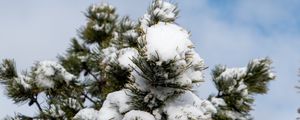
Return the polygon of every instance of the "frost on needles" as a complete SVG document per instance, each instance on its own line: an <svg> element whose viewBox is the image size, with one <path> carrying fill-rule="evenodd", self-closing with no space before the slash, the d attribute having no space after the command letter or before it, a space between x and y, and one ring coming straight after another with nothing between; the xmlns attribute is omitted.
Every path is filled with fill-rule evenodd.
<svg viewBox="0 0 300 120"><path fill-rule="evenodd" d="M28 116L20 114L7 118L40 119L115 120L244 120L251 119L249 112L253 109L254 95L259 94L265 94L267 91L267 84L275 78L271 70L271 60L267 58L257 59L251 60L245 68L230 68L220 65L216 66L212 73L212 78L218 93L212 94L207 98L199 98L193 91L194 87L204 82L203 72L206 68L204 61L195 50L195 46L190 39L190 33L176 23L176 19L179 13L177 6L169 2L161 0L156 0L151 3L147 12L136 23L127 16L119 18L114 7L105 3L94 5L88 8L86 15L88 19L86 25L79 30L79 37L71 39L71 45L65 54L58 56L58 62L48 61L42 61L35 64L29 72L17 73L14 61L10 60L4 60L0 69L1 83L5 85L8 96L16 103L28 103L29 106L35 105L39 111L35 116Z"/></svg>

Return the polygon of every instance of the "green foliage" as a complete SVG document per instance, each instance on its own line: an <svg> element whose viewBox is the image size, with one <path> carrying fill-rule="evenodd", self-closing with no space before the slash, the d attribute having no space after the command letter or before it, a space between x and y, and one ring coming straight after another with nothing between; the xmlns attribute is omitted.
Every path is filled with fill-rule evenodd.
<svg viewBox="0 0 300 120"><path fill-rule="evenodd" d="M24 87L22 83L22 82L26 82L28 78L26 76L24 77L18 78L18 75L16 70L15 63L13 60L5 59L2 64L0 68L0 75L1 83L5 85L6 85L7 91L7 96L11 98L12 98L15 103L22 103L32 101L34 101L36 94L36 92L30 92L34 90L32 90ZM37 89L36 87L35 89Z"/></svg>
<svg viewBox="0 0 300 120"><path fill-rule="evenodd" d="M88 8L85 14L87 18L87 24L79 30L79 39L75 38L71 39L71 44L64 55L58 56L58 60L65 70L77 77L67 82L63 75L57 74L61 70L55 70L55 74L46 78L55 82L53 87L47 88L39 86L37 82L37 78L38 74L35 72L39 66L36 63L29 72L25 72L18 74L14 60L4 60L0 67L0 78L1 84L5 85L8 97L12 99L15 103L28 103L29 107L35 105L40 112L33 116L27 116L20 114L15 115L15 117L7 117L7 119L72 119L79 110L89 107L97 109L100 109L107 95L112 92L126 88L131 91L132 104L136 109L150 112L165 105L165 102L174 98L186 91L192 89L193 85L183 85L175 81L192 65L181 66L177 65L178 59L175 58L167 61L162 61L158 55L149 57L146 54L144 49L146 42L141 38L145 33L141 27L142 23L136 24L130 20L128 16L118 19L115 8L106 4L99 5L101 6L94 5ZM267 83L275 78L269 74L271 61L268 59L261 59L259 60L250 62L247 67L245 74L241 76L237 74L228 79L219 76L228 69L222 66L218 66L214 69L212 74L215 85L218 91L218 95L214 97L223 98L227 105L218 107L218 112L214 116L214 120L230 120L225 111L231 111L239 113L248 117L253 101L254 103L253 95L258 94L263 94L267 92ZM113 47L119 50L123 48L135 48L139 53L138 57L132 59L132 61L137 67L127 68L123 67L115 60L108 63L102 63L105 57L102 50L109 47ZM148 10L147 17L148 27L159 22L174 22L178 15L179 11L176 6L167 10L164 9L164 4L159 0L155 0ZM171 91L163 101L148 90L143 91L137 88L131 72L135 72L145 80L152 88ZM246 85L250 96L246 96L241 92L237 90L239 86L236 84L242 81ZM175 16L167 17L157 11L158 9L162 12L166 12ZM168 116L164 113L161 114L162 120L167 120ZM233 90L228 89L232 86ZM86 103L92 103L88 106Z"/></svg>
<svg viewBox="0 0 300 120"><path fill-rule="evenodd" d="M142 91L133 86L129 86L128 88L130 89L131 93L134 93L131 96L132 101L130 102L133 106L135 108L140 110L150 112L150 114L153 110L158 108L164 105L164 101L158 99L154 96L150 96L153 95L148 91ZM150 101L145 101L145 97L147 96L149 100Z"/></svg>
<svg viewBox="0 0 300 120"><path fill-rule="evenodd" d="M268 58L264 58L266 59L255 60L257 61L251 61L248 65L247 69L247 73L244 79L246 85L248 86L249 92L254 93L260 94L264 94L266 93L268 89L267 85L269 82L270 81L275 79L275 76L268 74L271 72L269 72L271 68L270 65L273 62Z"/></svg>
<svg viewBox="0 0 300 120"><path fill-rule="evenodd" d="M109 46L110 40L114 37L113 33L115 32L116 26L117 16L115 13L115 8L109 5L104 4L98 7L96 5L89 7L87 14L86 12L86 16L88 19L89 20L85 28L81 29L80 32L80 36L86 43L90 44L97 43L103 48L105 48Z"/></svg>
<svg viewBox="0 0 300 120"><path fill-rule="evenodd" d="M227 80L224 78L220 77L222 73L226 71L226 68L222 66L217 66L213 71L213 80L219 92L218 93L217 97L219 98L223 98L225 101L229 110L235 111L239 113L245 114L245 115L251 110L251 106L250 106L253 101L253 98L251 98L244 96L242 92L238 90L237 90L239 86L238 84L241 80L245 79L237 75L233 75L233 77L229 79L231 80ZM242 102L239 102L240 101Z"/></svg>
<svg viewBox="0 0 300 120"><path fill-rule="evenodd" d="M137 40L139 35L138 34L137 32L136 32L138 28L137 29L137 25L133 22L132 22L128 16L124 16L126 17L123 17L120 21L118 25L117 30L119 34L118 41L116 41L120 48L132 47L137 48L138 44L138 40Z"/></svg>
<svg viewBox="0 0 300 120"><path fill-rule="evenodd" d="M132 59L133 63L137 66L139 70L135 69L136 72L146 80L148 81L151 86L156 87L165 87L172 88L180 90L190 90L192 86L186 86L176 82L175 80L177 80L182 73L190 66L180 66L176 65L177 60L175 57L173 60L165 61L161 61L158 55L157 56L153 56L153 59L149 59L145 56L139 56L138 58L134 58Z"/></svg>
<svg viewBox="0 0 300 120"><path fill-rule="evenodd" d="M233 119L229 117L225 114L221 112L219 112L215 114L214 113L213 118L215 120L233 120Z"/></svg>
<svg viewBox="0 0 300 120"><path fill-rule="evenodd" d="M126 83L127 84L128 82L130 77L130 73L131 71L129 69L121 67L118 63L114 62L109 65L110 67L110 69L106 72L106 76L105 78L106 80L104 84L107 86L103 87L102 87L101 91L100 89L102 96L106 97L105 96L108 94L114 91L123 89ZM94 92L98 92L100 91L96 91Z"/></svg>
<svg viewBox="0 0 300 120"><path fill-rule="evenodd" d="M88 69L86 68L83 69L83 59L88 56L91 52L87 46L83 44L80 44L78 40L75 38L74 37L71 41L71 47L67 50L67 54L64 56L58 56L58 58L61 63L65 69L74 75L78 76L82 70Z"/></svg>
<svg viewBox="0 0 300 120"><path fill-rule="evenodd" d="M67 109L75 103L65 104L62 100L71 98L79 100L81 95L82 89L75 80L68 83L65 82L63 76L59 75L55 75L50 78L56 82L54 88L56 89L50 88L44 88L37 85L36 80L36 74L35 72L39 64L36 64L32 69L31 73L25 73L18 76L15 73L14 77L1 76L1 78L6 77L4 84L6 85L7 96L12 99L16 103L28 103L29 106L36 105L40 111L39 115L32 117L25 116L20 114L15 117L23 119L41 118L45 119L46 118L51 118L56 119L60 117L63 118L72 118L83 106L81 108ZM48 106L58 105L59 104L63 104L60 110L66 113L62 116L51 116L46 113L50 113L47 107ZM15 70L14 62L6 60L3 64L4 67L0 68L3 73L7 72L6 70L10 71ZM42 104L38 102L39 96L43 96L47 98L45 103ZM6 73L1 75L7 75Z"/></svg>
<svg viewBox="0 0 300 120"><path fill-rule="evenodd" d="M175 98L181 94L186 90L191 90L192 86L188 85L183 85L177 82L176 81L185 70L191 66L187 65L189 66L179 66L175 63L179 60L175 58L171 60L167 61L162 61L157 54L157 56L152 56L152 58L148 58L148 57L144 55L140 55L136 58L132 58L132 62L138 67L136 68L132 67L133 70L146 81L149 86L155 89L168 90L174 91L164 95L168 96L163 100L157 98L159 97L149 91L144 91L136 87L135 84L134 78L130 79L130 82L125 86L132 92L131 97L132 99L131 104L133 104L134 108L144 111L150 112L150 113L154 110L160 108L165 105L165 102L174 98ZM141 54L143 54L142 50L141 52L140 50Z"/></svg>
<svg viewBox="0 0 300 120"><path fill-rule="evenodd" d="M38 69L38 64L35 64L32 68L30 72L26 72L21 77L17 73L14 62L10 60L4 60L0 70L1 83L6 85L7 95L17 103L28 103L29 106L36 105L40 112L37 115L30 117L19 115L15 118L33 119L31 118L50 119L71 119L81 108L91 107L98 109L102 106L102 102L104 101L107 94L114 91L122 89L129 79L129 70L122 67L116 62L104 65L100 63L104 57L101 53L102 50L110 46L114 46L118 49L136 46L137 40L136 25L127 16L118 21L118 16L115 12L116 10L112 6L105 4L99 5L101 6L94 5L88 8L87 14L85 14L88 19L87 25L79 31L79 37L82 39L73 38L71 41L71 46L67 49L66 54L58 56L59 63L70 73L83 80L73 80L66 82L63 76L57 74L46 78L55 82L53 88L45 88L38 85L37 80L38 73L34 72ZM89 101L93 105L87 106L85 101ZM107 71L103 69L107 67L111 68ZM38 101L44 99L45 102L41 103ZM27 88L23 84L31 86Z"/></svg>
<svg viewBox="0 0 300 120"><path fill-rule="evenodd" d="M167 101L171 100L175 98L181 94L185 92L181 91L177 91L173 92L173 93L163 100L158 99L158 96L156 96L149 91L143 91L132 85L134 84L132 83L129 85L125 87L128 88L132 94L128 94L131 96L131 100L130 104L132 104L134 108L139 110L146 111L152 114L153 110L161 108L165 105L166 101ZM166 120L167 118L166 114L163 113L162 120Z"/></svg>
<svg viewBox="0 0 300 120"><path fill-rule="evenodd" d="M213 81L218 91L217 98L222 98L226 102L226 106L219 106L219 112L214 116L216 120L221 119L227 119L225 112L236 112L242 117L250 119L249 117L249 113L252 109L252 105L254 101L253 95L258 94L263 94L267 92L267 86L268 82L275 79L271 72L270 64L272 63L270 59L266 58L262 59L252 60L248 65L244 71L241 69L234 73L231 73L231 76L226 76L222 75L227 71L227 68L223 66L218 66L212 71ZM241 85L243 82L246 86L246 91L243 87L241 90Z"/></svg>
<svg viewBox="0 0 300 120"><path fill-rule="evenodd" d="M167 10L161 8L164 8L165 4L165 3L160 0L155 0L152 4L148 9L148 13L150 16L150 18L148 22L149 22L149 26L156 24L159 22L175 22L176 18L177 19L179 12L178 7L177 9L177 5L174 9L170 9L172 10L167 12L174 13L174 17L165 17L164 14L160 14L156 9L161 9L166 12Z"/></svg>
<svg viewBox="0 0 300 120"><path fill-rule="evenodd" d="M0 69L0 76L1 76L0 78L4 80L7 79L12 79L18 76L17 73L15 65L15 62L13 60L5 59L5 61L4 59Z"/></svg>

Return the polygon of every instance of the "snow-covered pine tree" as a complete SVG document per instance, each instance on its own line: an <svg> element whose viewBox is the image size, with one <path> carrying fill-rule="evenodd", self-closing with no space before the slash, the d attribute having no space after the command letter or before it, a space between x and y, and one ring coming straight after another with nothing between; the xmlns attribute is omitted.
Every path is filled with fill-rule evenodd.
<svg viewBox="0 0 300 120"><path fill-rule="evenodd" d="M218 113L214 115L214 119L232 119L237 120L235 119L240 119L244 120L251 119L251 117L249 113L252 109L251 105L254 101L254 95L259 94L266 94L268 89L267 85L269 81L274 79L275 77L271 71L270 72L271 66L270 67L271 61L267 58L262 59L257 59L250 61L247 67L241 68L227 68L223 66L219 65L212 71L213 81L218 91L218 95L210 95L209 100L213 102L216 102Z"/></svg>
<svg viewBox="0 0 300 120"><path fill-rule="evenodd" d="M227 68L223 66L217 66L212 73L212 78L218 91L216 95L212 94L206 99L202 99L192 92L194 86L204 81L203 72L206 68L203 61L196 52L193 44L189 38L191 34L175 22L179 12L177 6L162 0L154 0L145 15L141 17L137 23L130 20L129 17L118 18L115 8L107 4L93 5L89 8L86 14L88 21L86 26L79 30L79 38L75 38L71 40L72 44L65 55L61 55L58 62L42 61L35 64L32 68L30 72L17 73L14 61L10 60L4 60L0 69L1 83L6 86L7 94L15 103L28 103L29 106L35 104L39 110L39 114L35 116L30 117L22 115L18 115L14 118L61 119L113 120L228 120L234 120L251 119L249 112L252 108L251 105L254 101L253 96L257 94L263 94L267 92L267 83L275 78L271 71L271 61L267 58L251 60L246 68Z"/></svg>
<svg viewBox="0 0 300 120"><path fill-rule="evenodd" d="M38 108L39 112L36 116L29 116L18 114L13 118L59 119L71 119L80 110L87 107L89 108L100 109L100 108L108 93L122 89L128 78L129 71L127 69L123 68L117 63L107 61L115 61L111 58L107 57L108 54L115 53L117 50L131 46L137 46L137 40L138 35L132 31L136 28L136 24L130 20L127 16L119 19L114 7L105 3L89 7L85 15L88 19L86 25L79 30L79 38L73 38L71 41L71 47L67 50L66 54L58 56L58 62L46 61L37 62L29 72L17 73L14 61L9 59L3 60L2 66L0 69L0 75L1 83L5 85L8 97L12 99L15 103L20 104L28 103L29 106L35 105Z"/></svg>
<svg viewBox="0 0 300 120"><path fill-rule="evenodd" d="M212 119L219 120L243 120L252 119L249 113L252 108L251 106L254 101L253 96L257 94L263 94L267 92L267 83L275 78L271 71L271 61L267 58L252 60L245 68L227 68L221 65L216 67L213 71L212 78L218 91L217 95L212 95L207 99L201 99L192 92L193 87L204 80L202 71L206 68L203 61L195 51L194 46L189 38L190 34L186 30L175 23L178 13L177 6L161 0L155 0L150 6L147 13L140 19L136 31L139 36L137 40L137 47L135 46L118 50L118 55L112 54L107 56L114 58L122 67L129 70L129 81L122 90L108 94L105 102L100 110L84 109L75 116L76 119L86 119L90 118L104 120L208 120Z"/></svg>
<svg viewBox="0 0 300 120"><path fill-rule="evenodd" d="M2 65L0 69L0 75L1 83L5 85L6 87L8 97L12 99L15 103L19 104L28 103L29 106L36 105L40 113L37 116L31 117L19 114L14 118L29 119L35 118L46 119L53 119L70 118L78 111L83 108L81 95L82 88L77 84L76 77L68 72L59 64L55 62L49 61L44 61L36 63L32 68L30 72L23 72L22 74L18 74L16 70L15 63L11 60L4 60ZM40 98L44 98L43 100Z"/></svg>

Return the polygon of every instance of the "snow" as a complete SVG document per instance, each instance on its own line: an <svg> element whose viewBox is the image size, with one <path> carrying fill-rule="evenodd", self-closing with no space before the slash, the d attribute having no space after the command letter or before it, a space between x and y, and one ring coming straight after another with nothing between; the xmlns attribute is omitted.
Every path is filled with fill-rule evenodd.
<svg viewBox="0 0 300 120"><path fill-rule="evenodd" d="M153 56L159 57L159 61L156 62L157 65L161 65L162 62L167 62L175 59L176 61L175 65L178 66L179 71L181 69L184 71L177 78L173 79L168 79L168 73L164 75L167 81L183 86L188 86L192 87L194 83L203 81L203 75L202 71L204 67L204 62L196 52L194 49L193 44L189 38L189 33L184 29L173 23L169 23L159 22L159 23L148 28L144 36L140 37L145 39L145 46L141 49L145 50L148 59L153 59ZM159 88L158 90L157 86L152 89L148 84L140 75L133 71L131 75L135 82L137 86L136 87L144 91L151 90L151 93L155 95L158 99L163 100L174 93L174 89L164 88ZM138 70L140 69L135 69Z"/></svg>
<svg viewBox="0 0 300 120"><path fill-rule="evenodd" d="M158 109L154 110L152 114L147 112L136 110L134 110L132 106L130 104L130 94L131 94L128 90L124 89L119 91L111 93L108 96L99 112L100 120L111 120L109 119L116 120L134 120L134 118L137 118L137 120L154 120L160 118L163 111L168 117L168 119L173 120L180 120L199 119L210 119L212 114L217 112L217 111L214 105L210 102L206 100L201 99L193 93L189 91L187 91L176 98L172 100L166 101L166 105L162 106L161 110ZM149 101L153 96L149 96L144 99Z"/></svg>
<svg viewBox="0 0 300 120"><path fill-rule="evenodd" d="M117 52L118 50L114 47L109 47L102 50L102 56L104 56L103 61L102 59L102 63L106 64L109 63L113 62L113 61L117 56Z"/></svg>
<svg viewBox="0 0 300 120"><path fill-rule="evenodd" d="M200 111L195 107L191 105L186 105L188 106L171 106L168 111L167 114L169 115L168 118L168 119L173 120L190 120L189 118L197 120L202 119L204 119L204 115L202 111Z"/></svg>
<svg viewBox="0 0 300 120"><path fill-rule="evenodd" d="M230 86L229 87L227 92L235 91L236 92L240 92L242 96L246 97L249 95L248 90L248 86L243 82L245 82L243 78L247 75L252 75L251 70L252 68L263 67L262 69L266 72L266 76L264 77L268 77L270 79L274 79L275 77L271 70L270 71L271 67L270 65L271 63L272 62L265 58L261 58L263 59L256 59L252 60L248 66L249 67L235 68L223 68L226 70L219 75L216 80L219 80L230 81L232 85ZM250 65L252 66L249 66Z"/></svg>
<svg viewBox="0 0 300 120"><path fill-rule="evenodd" d="M268 75L268 77L273 79L277 76L272 72L269 72Z"/></svg>
<svg viewBox="0 0 300 120"><path fill-rule="evenodd" d="M123 44L124 47L130 47L130 43L133 42L133 43L138 41L139 35L135 29L134 28L130 28L132 29L128 30L121 34L122 36L121 40L122 39L124 41ZM124 24L128 24L130 23L129 20L127 22L126 20ZM134 25L130 26L133 27L133 26Z"/></svg>
<svg viewBox="0 0 300 120"><path fill-rule="evenodd" d="M69 99L63 100L65 104L64 106L69 106L70 108L77 109L81 109L82 107L80 103L77 99L71 98L67 98Z"/></svg>
<svg viewBox="0 0 300 120"><path fill-rule="evenodd" d="M247 87L242 79L238 84L238 86L236 90L237 91L241 92L242 96L246 97L247 95L248 97L248 91Z"/></svg>
<svg viewBox="0 0 300 120"><path fill-rule="evenodd" d="M99 111L96 110L92 108L86 108L81 110L74 116L74 118L72 119L79 120L100 120Z"/></svg>
<svg viewBox="0 0 300 120"><path fill-rule="evenodd" d="M104 58L103 59L102 64L108 64L111 62L115 62L120 63L121 67L130 68L132 67L136 70L132 70L130 79L135 83L129 85L140 90L149 93L143 96L143 102L147 103L149 108L153 108L158 100L164 101L166 104L150 112L153 113L137 110L140 108L134 108L131 102L131 90L125 89L111 93L108 95L102 107L98 113L100 120L131 120L135 119L140 120L150 120L161 119L164 113L171 120L187 120L191 119L200 120L202 119L207 120L211 119L212 115L218 112L217 109L228 104L223 100L225 99L213 97L209 100L201 99L189 90L180 90L183 93L171 99L166 99L174 95L175 92L179 92L179 90L172 88L159 86L153 86L138 73L142 73L140 69L130 60L139 56L139 51L134 48L128 48L118 49L114 47L110 47L102 50ZM203 81L204 79L202 71L205 67L203 60L196 52L193 44L190 39L190 35L188 31L174 23L172 20L176 18L176 6L169 3L158 0L152 6L148 12L140 20L140 26L142 36L138 36L135 30L130 30L120 34L126 37L139 37L140 42L144 42L145 46L141 46L141 51L145 51L145 54L148 60L153 60L154 57L159 57L159 61L156 61L156 65L160 65L171 60L176 60L175 64L179 70L183 69L184 71L177 77L172 79L168 79L169 73L159 75L164 76L167 82L174 82L176 85L189 86L193 87L194 83ZM242 96L248 97L249 95L247 87L242 79L246 74L248 68L225 68L225 70L216 80L224 80L228 82L232 82L232 85L224 92L240 92ZM240 114L230 111L225 111L224 113L229 116L234 116L231 118L243 118ZM152 24L151 22L153 15L159 16L159 22ZM242 98L237 104L240 102L244 102Z"/></svg>
<svg viewBox="0 0 300 120"><path fill-rule="evenodd" d="M272 62L266 58L258 58L260 59L255 59L250 62L254 65L252 66L257 66L264 65L265 68L263 68L269 70L267 71L268 73L268 77L272 79L276 78L275 77L274 73L270 70L271 66L270 66Z"/></svg>
<svg viewBox="0 0 300 120"><path fill-rule="evenodd" d="M243 95L241 96L248 96L248 90L246 84L245 84L243 79L241 78L245 77L247 70L247 68L245 67L241 68L226 68L226 70L218 77L220 80L231 81L232 83L231 87L230 85L227 92L231 92L234 91L239 92Z"/></svg>
<svg viewBox="0 0 300 120"><path fill-rule="evenodd" d="M112 14L108 12L100 12L96 14L98 18L102 19L111 20L111 21L117 18L118 17L114 14Z"/></svg>
<svg viewBox="0 0 300 120"><path fill-rule="evenodd" d="M18 84L22 85L25 89L25 90L29 90L31 87L32 86L28 83L30 80L31 79L27 76L23 75L18 75L18 78L15 79Z"/></svg>
<svg viewBox="0 0 300 120"><path fill-rule="evenodd" d="M116 120L130 120L139 117L138 119L145 120L160 119L162 113L166 113L170 120L199 119L210 119L212 114L217 112L216 107L209 101L200 99L194 93L187 91L172 100L164 101L173 94L176 90L172 88L156 86L154 87L149 84L138 72L142 72L138 69L136 69L131 72L131 78L134 82L134 87L143 91L149 91L148 95L144 96L144 102L148 103L148 107L152 108L156 101L156 99L161 100L166 102L166 105L161 108L156 110L151 113L135 110L130 103L131 99L129 90L124 89L116 92L110 93L108 96L99 112L102 120L107 120L111 119ZM158 66L163 62L176 59L176 65L183 69L187 68L178 78L166 81L173 81L179 85L192 86L194 82L198 82L203 80L203 75L202 71L204 67L204 62L196 52L190 39L189 40L190 34L185 29L173 23L160 22L152 26L143 28L143 22L140 27L145 30L145 34L138 39L144 39L145 43L144 50L148 59L152 59L154 55L160 57L160 61L156 61ZM137 50L133 48L124 48L119 50L111 47L103 50L103 55L105 56L102 62L105 63L113 62L114 59L123 67L131 68L129 67L131 66L135 68L137 67L132 63L131 59L138 56L139 54ZM164 3L163 8L157 8L154 12L167 18L171 18L175 16L172 12L174 7L170 4ZM122 35L130 35L135 36L134 31L128 31ZM141 19L149 22L150 18L150 15L144 15L145 19ZM168 78L168 74L165 74L166 78ZM183 118L178 117L183 115Z"/></svg>
<svg viewBox="0 0 300 120"><path fill-rule="evenodd" d="M100 26L98 24L94 24L96 25L92 26L93 29L97 31L102 31L104 27L104 24Z"/></svg>
<svg viewBox="0 0 300 120"><path fill-rule="evenodd" d="M91 27L96 31L104 31L105 33L109 33L112 29L114 27L113 24L107 23L105 23L100 26L97 24L96 24L93 26Z"/></svg>
<svg viewBox="0 0 300 120"><path fill-rule="evenodd" d="M176 16L175 12L177 8L176 6L168 2L160 0L159 2L158 0L158 3L159 7L158 7L153 10L153 14L158 16L164 20L165 19L175 19L176 17Z"/></svg>
<svg viewBox="0 0 300 120"><path fill-rule="evenodd" d="M114 26L115 25L108 21L115 21L113 20L117 19L117 15L112 12L115 8L112 6L108 4L104 3L98 5L96 4L91 7L91 11L94 13L96 13L96 16L98 20L105 20L105 22L103 22L100 24L97 23L99 22L92 22L95 24L91 27L96 31L100 31L108 33L113 29Z"/></svg>
<svg viewBox="0 0 300 120"><path fill-rule="evenodd" d="M223 67L224 71L216 78L216 81L223 80L226 82L230 83L230 86L227 86L229 87L220 93L224 92L228 94L232 93L232 92L240 94L242 98L236 100L236 104L241 105L248 105L250 101L244 101L248 98L252 98L251 94L249 93L248 88L251 86L246 86L248 85L244 83L247 81L244 81L246 76L246 75L250 76L255 73L251 73L253 68L258 68L262 69L264 73L262 77L267 77L267 79L274 79L274 75L270 69L271 69L270 65L271 61L265 58L261 59L255 59L251 61L248 65L248 67L238 68L227 68ZM247 115L242 114L236 111L226 110L220 111L223 113L227 116L232 119L247 120L249 116ZM227 106L224 100L225 99L212 97L211 100L214 106L218 107L223 106Z"/></svg>
<svg viewBox="0 0 300 120"><path fill-rule="evenodd" d="M113 7L113 6L106 3L102 3L100 4L96 4L92 5L91 11L94 12L98 9L103 9L107 8L111 9L115 9L115 7Z"/></svg>
<svg viewBox="0 0 300 120"><path fill-rule="evenodd" d="M244 82L242 78L246 76L247 68L245 67L241 67L243 68L225 68L225 71L221 73L219 77L218 76L216 80L221 80L226 81L231 83L231 86L228 87L227 91L224 92L230 92L234 91L242 93L243 96L247 96L248 95L248 91L247 87Z"/></svg>
<svg viewBox="0 0 300 120"><path fill-rule="evenodd" d="M134 21L132 21L128 18L130 17L124 17L124 19L122 19L120 23L122 25L120 26L125 26L130 27L128 26L132 27L136 25L136 22Z"/></svg>
<svg viewBox="0 0 300 120"><path fill-rule="evenodd" d="M103 104L102 108L100 109L99 114L101 116L101 120L121 120L123 117L122 113L123 114L129 111L132 107L129 103L130 101L130 96L126 94L130 92L127 90L121 90L108 94L108 95L106 99Z"/></svg>
<svg viewBox="0 0 300 120"><path fill-rule="evenodd" d="M184 53L190 50L189 46L193 46L192 42L189 39L189 34L187 31L175 24L159 22L159 23L155 25L148 28L146 34L146 40L147 44L146 46L149 57L155 56L159 55L162 60L165 61L173 59L176 57L179 58L181 57L180 54Z"/></svg>
<svg viewBox="0 0 300 120"><path fill-rule="evenodd" d="M155 18L155 21L158 17L160 22L171 22L175 20L176 18L177 7L174 5L168 2L161 0L157 0L159 1L154 1L150 7L150 8L146 14L139 19L139 21L141 25L142 30L144 30L152 25L154 21Z"/></svg>
<svg viewBox="0 0 300 120"><path fill-rule="evenodd" d="M36 69L34 72L36 75L36 82L40 87L49 88L53 88L55 83L55 81L53 81L53 78L56 76L62 76L64 81L67 83L72 80L75 79L75 76L65 70L61 65L56 62L50 61L42 61L37 64Z"/></svg>
<svg viewBox="0 0 300 120"><path fill-rule="evenodd" d="M61 104L50 104L48 109L48 112L46 112L52 116L58 117L65 116L66 116L67 112L66 114L64 110L63 112L63 108L67 107L66 106L71 108L75 110L79 110L83 108L82 107L80 103L75 99L71 98L66 98L68 99L63 99L59 102L61 102ZM49 102L48 100L47 102Z"/></svg>
<svg viewBox="0 0 300 120"><path fill-rule="evenodd" d="M226 106L227 105L224 100L225 99L213 97L211 99L211 103L216 107L222 106Z"/></svg>
<svg viewBox="0 0 300 120"><path fill-rule="evenodd" d="M245 76L246 74L246 72L247 68L245 67L241 68L226 68L226 69L220 76L220 78L223 78L225 80L231 80L235 77L240 78Z"/></svg>
<svg viewBox="0 0 300 120"><path fill-rule="evenodd" d="M179 66L186 66L190 64L191 64L191 68L188 69L184 74L185 75L179 76L183 79L176 81L183 85L188 85L192 83L193 82L198 81L198 82L203 80L202 68L204 68L204 62L196 52L194 49L193 44L190 39L189 40L190 35L186 30L175 24L171 23L169 23L159 22L159 23L148 28L145 36L146 42L146 52L148 56L149 59L154 56L158 55L161 61L166 61L174 59L178 60L176 64Z"/></svg>
<svg viewBox="0 0 300 120"><path fill-rule="evenodd" d="M139 20L141 29L145 31L146 31L146 30L149 26L149 22L151 21L150 18L151 16L148 14L146 14L142 16Z"/></svg>
<svg viewBox="0 0 300 120"><path fill-rule="evenodd" d="M131 59L138 56L138 51L134 48L125 48L118 50L114 47L109 47L102 50L102 55L104 58L102 60L101 64L106 65L107 65L114 62L120 63L120 66L123 67L128 68L132 68L130 67L135 65L134 64ZM111 67L107 66L106 69L108 69Z"/></svg>
<svg viewBox="0 0 300 120"><path fill-rule="evenodd" d="M65 116L65 112L63 111L62 110L60 106L58 105L51 104L49 107L49 114L52 116L56 117Z"/></svg>
<svg viewBox="0 0 300 120"><path fill-rule="evenodd" d="M131 59L134 58L136 58L138 55L138 51L136 49L132 48L123 48L125 49L121 49L118 53L118 62L119 62L121 66L128 68L130 68L130 66L134 66L134 64Z"/></svg>
<svg viewBox="0 0 300 120"><path fill-rule="evenodd" d="M176 93L175 89L166 87L153 87L149 86L149 87L151 94L153 94L154 97L162 101L164 101L169 97L173 95L174 95L175 91Z"/></svg>
<svg viewBox="0 0 300 120"><path fill-rule="evenodd" d="M251 119L237 112L235 112L227 110L228 111L225 111L226 116L227 116L233 120L247 120Z"/></svg>
<svg viewBox="0 0 300 120"><path fill-rule="evenodd" d="M126 37L137 38L138 37L138 33L134 30L129 30L124 33L122 35Z"/></svg>
<svg viewBox="0 0 300 120"><path fill-rule="evenodd" d="M137 110L133 110L125 114L123 119L121 120L156 120L154 117L154 116L147 112Z"/></svg>
<svg viewBox="0 0 300 120"><path fill-rule="evenodd" d="M204 76L202 72L203 71L198 71L194 69L187 69L187 71L185 72L188 77L191 81L192 82L199 81L203 81L204 78L202 77Z"/></svg>
<svg viewBox="0 0 300 120"><path fill-rule="evenodd" d="M183 94L181 94L181 95L165 105L164 110L167 114L168 115L168 119L173 120L182 120L197 119L195 120L203 119L207 119L211 118L211 114L216 113L217 111L215 107L208 101L200 99L200 98L193 93L189 91L187 91Z"/></svg>
<svg viewBox="0 0 300 120"><path fill-rule="evenodd" d="M135 84L134 82L134 86L140 90L145 91L149 90L149 86L150 87L148 82L143 77L138 74L142 72L138 69L135 70L134 69L131 73L130 79L133 80L134 80ZM135 65L134 67L136 67Z"/></svg>

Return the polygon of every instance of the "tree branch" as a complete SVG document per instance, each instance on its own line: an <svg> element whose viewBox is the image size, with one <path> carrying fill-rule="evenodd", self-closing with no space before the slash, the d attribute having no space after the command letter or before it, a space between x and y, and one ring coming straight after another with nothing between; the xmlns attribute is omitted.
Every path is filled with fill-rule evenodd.
<svg viewBox="0 0 300 120"><path fill-rule="evenodd" d="M44 114L43 109L42 110L41 106L38 101L38 97L37 96L39 95L35 95L34 100L34 102L38 108L41 113Z"/></svg>
<svg viewBox="0 0 300 120"><path fill-rule="evenodd" d="M98 103L95 101L86 94L84 93L81 94L85 96L84 97L88 99L88 100L92 102L96 105Z"/></svg>

